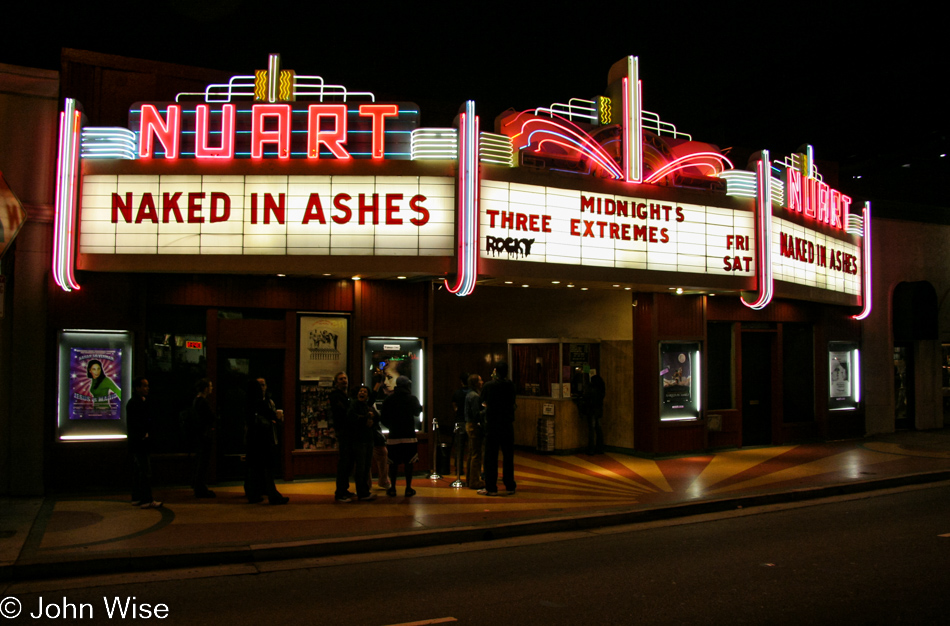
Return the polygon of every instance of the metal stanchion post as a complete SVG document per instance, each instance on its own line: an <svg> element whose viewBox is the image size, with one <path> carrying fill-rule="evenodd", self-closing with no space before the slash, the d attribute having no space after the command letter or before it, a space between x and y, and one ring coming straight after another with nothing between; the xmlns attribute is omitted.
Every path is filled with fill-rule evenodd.
<svg viewBox="0 0 950 626"><path fill-rule="evenodd" d="M438 423L437 418L433 417L432 422L432 427L429 439L432 449L432 459L431 472L428 478L431 480L438 480L443 477L438 473L436 464L438 451Z"/></svg>
<svg viewBox="0 0 950 626"><path fill-rule="evenodd" d="M462 445L462 438L461 434L464 429L464 425L457 424L454 433L454 442L456 445L456 459L457 479L450 485L454 488L460 488L464 486L464 484L461 479L462 467L462 458L463 454Z"/></svg>

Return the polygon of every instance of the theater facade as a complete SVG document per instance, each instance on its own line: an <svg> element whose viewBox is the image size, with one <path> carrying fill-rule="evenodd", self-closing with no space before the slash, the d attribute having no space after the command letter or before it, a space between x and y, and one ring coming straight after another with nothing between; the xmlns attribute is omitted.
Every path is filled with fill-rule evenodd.
<svg viewBox="0 0 950 626"><path fill-rule="evenodd" d="M157 473L187 481L187 455L178 418L200 377L213 379L216 414L215 472L219 480L238 479L242 474L244 382L266 376L276 404L284 410L281 470L285 479L332 473L336 461L335 435L324 404L335 372L346 371L352 382L389 385L400 374L408 375L425 409L419 424L425 459L433 463L452 426L451 395L462 372L489 376L495 362L509 361L518 392L517 445L560 455L584 450L588 433L573 399L583 378L599 372L607 386L604 427L608 450L653 455L864 435L862 324L872 313L871 204L847 196L807 143L791 154L726 150L693 137L643 106L638 57L623 58L609 69L604 91L483 120L476 101L464 102L451 127L423 127L420 108L408 101L383 102L359 85L358 91L282 67L279 55L270 55L266 67L193 92L170 93L167 100L129 103L128 126L92 126L84 118L81 102L66 98L60 120L51 264L49 371L57 402L49 410L49 473L62 488L78 487L92 475L105 484L124 450L125 422L120 407L135 375L146 375L164 416L155 438ZM95 360L120 391L102 398L90 391L89 372Z"/></svg>

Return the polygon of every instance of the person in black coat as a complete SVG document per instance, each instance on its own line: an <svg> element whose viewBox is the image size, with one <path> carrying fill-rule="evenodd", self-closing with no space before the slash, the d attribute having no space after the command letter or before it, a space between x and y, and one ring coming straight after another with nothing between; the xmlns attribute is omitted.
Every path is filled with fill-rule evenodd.
<svg viewBox="0 0 950 626"><path fill-rule="evenodd" d="M144 377L137 377L133 382L133 396L126 405L127 439L133 466L133 480L132 503L144 509L162 507L162 502L154 500L151 487L150 446L149 434L155 417L155 408L148 398L149 392L149 381Z"/></svg>
<svg viewBox="0 0 950 626"><path fill-rule="evenodd" d="M386 494L391 497L397 496L396 481L399 464L404 466L406 484L405 497L412 497L416 492L411 487L414 464L418 459L417 440L415 426L415 417L421 413L422 409L418 399L411 392L411 380L404 376L399 376L396 381L394 392L383 401L381 421L390 431L387 440L388 455L390 462L390 487Z"/></svg>
<svg viewBox="0 0 950 626"><path fill-rule="evenodd" d="M260 503L266 495L270 504L281 505L289 502L289 498L282 496L276 488L273 477L273 467L275 463L278 443L276 430L279 419L273 403L266 395L266 381L261 377L249 383L247 393L246 424L246 468L245 493L250 503Z"/></svg>

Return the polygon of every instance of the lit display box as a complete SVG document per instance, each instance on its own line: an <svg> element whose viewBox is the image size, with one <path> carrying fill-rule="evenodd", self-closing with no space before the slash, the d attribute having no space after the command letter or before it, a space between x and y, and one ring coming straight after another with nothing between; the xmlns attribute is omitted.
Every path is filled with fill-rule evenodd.
<svg viewBox="0 0 950 626"><path fill-rule="evenodd" d="M132 333L124 331L88 330L62 330L58 336L59 358L58 372L59 376L57 438L62 441L97 441L126 438L127 432L123 405L130 396L132 385Z"/></svg>
<svg viewBox="0 0 950 626"><path fill-rule="evenodd" d="M828 401L830 410L853 410L857 408L860 402L860 352L856 343L850 342L830 342L828 350L829 376L829 382Z"/></svg>
<svg viewBox="0 0 950 626"><path fill-rule="evenodd" d="M659 347L660 411L660 421L678 421L699 419L701 413L701 387L700 383L701 365L701 344L697 342L661 342Z"/></svg>

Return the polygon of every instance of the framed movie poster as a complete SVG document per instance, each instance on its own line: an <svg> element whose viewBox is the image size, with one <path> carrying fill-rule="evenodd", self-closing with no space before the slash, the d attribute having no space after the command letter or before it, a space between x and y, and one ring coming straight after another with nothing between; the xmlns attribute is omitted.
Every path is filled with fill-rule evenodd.
<svg viewBox="0 0 950 626"><path fill-rule="evenodd" d="M860 404L860 354L857 343L851 342L829 342L828 351L829 384L828 405L830 410L855 410Z"/></svg>
<svg viewBox="0 0 950 626"><path fill-rule="evenodd" d="M347 371L348 318L344 316L318 315L302 314L299 318L299 380L304 381L332 380L335 374L340 371Z"/></svg>
<svg viewBox="0 0 950 626"><path fill-rule="evenodd" d="M660 392L661 396L660 419L664 421L697 419L700 414L700 387L699 383L700 365L700 344L696 342L660 342Z"/></svg>
<svg viewBox="0 0 950 626"><path fill-rule="evenodd" d="M130 398L132 375L132 333L127 331L87 330L64 330L59 333L58 438L64 441L89 441L125 438L127 434L123 406Z"/></svg>
<svg viewBox="0 0 950 626"><path fill-rule="evenodd" d="M69 420L121 420L122 399L121 374L123 352L121 348L115 349L93 349L69 347L70 388L68 416Z"/></svg>

